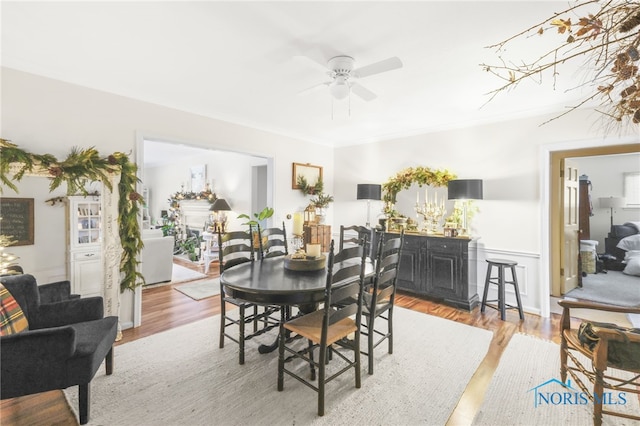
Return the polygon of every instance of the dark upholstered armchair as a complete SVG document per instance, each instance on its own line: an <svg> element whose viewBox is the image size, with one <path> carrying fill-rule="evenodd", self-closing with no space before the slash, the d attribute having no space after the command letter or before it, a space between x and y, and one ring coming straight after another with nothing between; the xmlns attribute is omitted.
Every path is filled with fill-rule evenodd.
<svg viewBox="0 0 640 426"><path fill-rule="evenodd" d="M106 359L106 373L111 375L113 367L113 344L116 338L118 317L105 317L102 297L81 298L70 295L68 282L55 283L38 287L33 275L20 275L0 277L0 281L18 303L29 323L29 330L0 337L0 364L1 399L5 399L79 385L79 424L87 424L89 417L89 385L102 362Z"/></svg>

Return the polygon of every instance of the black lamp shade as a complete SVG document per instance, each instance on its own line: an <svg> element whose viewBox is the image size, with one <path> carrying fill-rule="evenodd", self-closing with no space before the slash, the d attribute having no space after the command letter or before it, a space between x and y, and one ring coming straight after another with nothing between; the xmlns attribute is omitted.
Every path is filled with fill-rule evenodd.
<svg viewBox="0 0 640 426"><path fill-rule="evenodd" d="M483 181L479 179L461 179L459 180L452 180L448 182L448 199L474 199L478 200L483 199Z"/></svg>
<svg viewBox="0 0 640 426"><path fill-rule="evenodd" d="M357 199L359 200L363 199L364 200L381 200L381 185L377 184L357 184Z"/></svg>
<svg viewBox="0 0 640 426"><path fill-rule="evenodd" d="M230 211L231 209L229 205L226 201L225 199L216 199L209 209L211 211Z"/></svg>

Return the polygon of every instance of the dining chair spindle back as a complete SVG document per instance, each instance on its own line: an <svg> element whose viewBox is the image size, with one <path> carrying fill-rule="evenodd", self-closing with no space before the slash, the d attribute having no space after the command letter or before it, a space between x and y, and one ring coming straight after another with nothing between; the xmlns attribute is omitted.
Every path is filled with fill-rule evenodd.
<svg viewBox="0 0 640 426"><path fill-rule="evenodd" d="M373 353L374 349L386 340L388 344L388 353L393 354L393 312L395 300L398 266L402 250L404 238L404 231L397 237L390 238L391 234L381 232L376 253L376 270L372 284L367 284L363 293L363 317L361 333L367 337L367 350L364 354L368 356L368 374L373 374L374 368L374 360ZM386 321L386 328L382 322Z"/></svg>
<svg viewBox="0 0 640 426"><path fill-rule="evenodd" d="M239 364L244 364L245 341L265 331L266 327L273 328L273 324L269 320L270 315L274 312L271 308L266 308L260 313L257 305L246 301L229 297L225 292L221 281L220 286L221 314L219 347L224 348L225 337L239 344ZM251 227L248 232L242 231L235 231L223 233L218 232L218 242L220 257L221 273L240 264L256 261L252 240ZM226 308L226 302L238 307L238 318L228 315ZM253 324L253 333L247 335L245 328L247 324ZM235 325L239 327L237 335L229 332L228 328ZM248 314L249 309L252 313Z"/></svg>
<svg viewBox="0 0 640 426"><path fill-rule="evenodd" d="M282 228L274 227L264 229L260 231L260 253L262 259L286 255L288 254L288 250L285 224L283 220Z"/></svg>
<svg viewBox="0 0 640 426"><path fill-rule="evenodd" d="M324 302L322 308L311 313L300 316L282 324L280 328L277 387L280 392L284 388L284 373L295 378L318 393L318 416L324 415L325 385L330 381L353 368L355 375L355 388L361 388L360 355L360 326L362 310L362 293L365 274L366 244L354 247L348 251L334 256L334 242L332 239L327 262L327 275ZM311 370L311 378L298 372L293 364L294 358L309 363ZM307 338L308 348L298 348L294 345L301 339L290 339L292 334ZM327 362L329 347L334 355L331 364ZM318 361L314 361L314 351L318 348ZM317 385L315 374L318 369ZM330 364L332 370L326 372Z"/></svg>

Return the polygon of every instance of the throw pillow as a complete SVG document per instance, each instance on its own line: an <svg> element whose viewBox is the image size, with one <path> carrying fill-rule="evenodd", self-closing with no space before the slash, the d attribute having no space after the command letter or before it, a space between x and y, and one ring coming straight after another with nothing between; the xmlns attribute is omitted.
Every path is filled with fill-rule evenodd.
<svg viewBox="0 0 640 426"><path fill-rule="evenodd" d="M623 250L627 251L636 250L640 250L640 233L635 235L629 236L624 238L618 243L616 247Z"/></svg>
<svg viewBox="0 0 640 426"><path fill-rule="evenodd" d="M0 282L0 336L9 335L19 333L28 329L28 321L19 305L15 299L5 287Z"/></svg>
<svg viewBox="0 0 640 426"><path fill-rule="evenodd" d="M633 257L627 260L626 261L626 265L623 271L624 274L635 276L640 276L640 257Z"/></svg>

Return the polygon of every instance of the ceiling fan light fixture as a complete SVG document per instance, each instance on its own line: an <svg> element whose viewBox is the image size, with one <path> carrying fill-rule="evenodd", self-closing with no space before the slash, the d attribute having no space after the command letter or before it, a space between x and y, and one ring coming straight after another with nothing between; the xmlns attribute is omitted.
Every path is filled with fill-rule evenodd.
<svg viewBox="0 0 640 426"><path fill-rule="evenodd" d="M329 88L330 92L334 98L340 100L345 99L349 95L350 89L347 81L344 77L338 76L331 84Z"/></svg>

